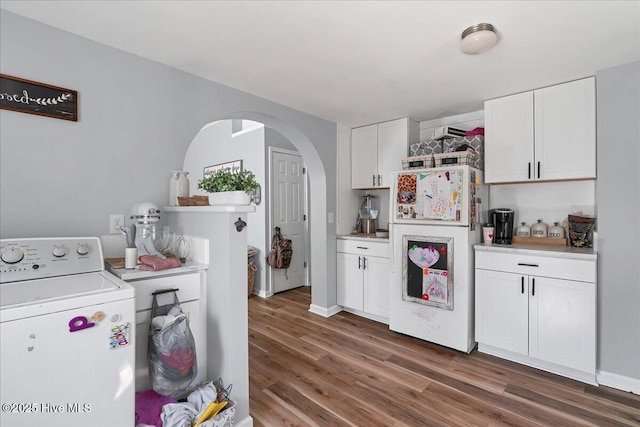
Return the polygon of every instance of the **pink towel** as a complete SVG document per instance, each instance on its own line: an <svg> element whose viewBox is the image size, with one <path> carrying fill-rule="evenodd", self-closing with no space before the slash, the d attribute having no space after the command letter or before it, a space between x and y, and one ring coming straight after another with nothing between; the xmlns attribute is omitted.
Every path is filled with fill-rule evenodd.
<svg viewBox="0 0 640 427"><path fill-rule="evenodd" d="M176 403L176 400L169 397L163 396L157 393L153 390L147 390L135 395L135 420L136 424L141 423L151 425L158 427L164 427L161 418L162 406L168 403Z"/></svg>
<svg viewBox="0 0 640 427"><path fill-rule="evenodd" d="M477 127L472 130L466 132L466 135L469 136L483 135L484 137L484 127Z"/></svg>
<svg viewBox="0 0 640 427"><path fill-rule="evenodd" d="M147 255L143 255L138 258L141 264L136 267L138 269L151 271L155 271L173 268L179 267L183 266L181 262L178 258L171 258L163 259L156 256Z"/></svg>

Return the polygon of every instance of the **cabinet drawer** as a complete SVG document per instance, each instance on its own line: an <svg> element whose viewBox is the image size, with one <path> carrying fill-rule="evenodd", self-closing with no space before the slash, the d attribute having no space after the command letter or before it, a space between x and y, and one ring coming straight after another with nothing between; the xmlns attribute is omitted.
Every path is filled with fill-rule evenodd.
<svg viewBox="0 0 640 427"><path fill-rule="evenodd" d="M477 251L475 255L475 268L482 269L508 272L527 275L532 275L595 283L596 281L596 262L592 260L584 260L546 257L530 255L516 254L494 253L481 251Z"/></svg>
<svg viewBox="0 0 640 427"><path fill-rule="evenodd" d="M337 252L350 253L358 255L365 255L389 258L389 243L385 242L369 241L355 240L337 239Z"/></svg>
<svg viewBox="0 0 640 427"><path fill-rule="evenodd" d="M136 311L146 310L151 308L153 298L152 293L158 290L171 289L179 289L177 296L181 303L196 300L200 298L200 283L201 273L191 273L182 275L168 276L156 278L150 278L127 282L135 288L135 301ZM172 300L167 295L172 295L170 293L159 296L159 303L164 304Z"/></svg>

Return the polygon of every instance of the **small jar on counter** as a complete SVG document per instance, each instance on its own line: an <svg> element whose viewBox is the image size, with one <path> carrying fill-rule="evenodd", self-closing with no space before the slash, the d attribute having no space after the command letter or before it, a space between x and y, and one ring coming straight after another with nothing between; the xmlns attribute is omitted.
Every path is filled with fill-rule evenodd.
<svg viewBox="0 0 640 427"><path fill-rule="evenodd" d="M516 236L521 237L530 237L531 235L531 227L526 224L526 222L521 222L521 225L516 228Z"/></svg>
<svg viewBox="0 0 640 427"><path fill-rule="evenodd" d="M557 223L559 222L555 222L554 225L549 227L548 230L548 237L551 238L556 238L561 239L565 238L565 232L564 228Z"/></svg>
<svg viewBox="0 0 640 427"><path fill-rule="evenodd" d="M541 237L546 238L547 236L548 227L547 224L543 223L541 219L538 219L536 224L531 225L531 236L534 237Z"/></svg>

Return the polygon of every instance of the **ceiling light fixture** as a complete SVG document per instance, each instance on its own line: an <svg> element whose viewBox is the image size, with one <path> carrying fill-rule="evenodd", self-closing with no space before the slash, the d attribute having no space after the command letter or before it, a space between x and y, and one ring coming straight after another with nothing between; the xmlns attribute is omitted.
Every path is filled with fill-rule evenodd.
<svg viewBox="0 0 640 427"><path fill-rule="evenodd" d="M481 53L489 49L494 46L497 40L497 35L493 25L486 23L480 23L469 27L462 32L461 41L461 51L466 54L473 55Z"/></svg>

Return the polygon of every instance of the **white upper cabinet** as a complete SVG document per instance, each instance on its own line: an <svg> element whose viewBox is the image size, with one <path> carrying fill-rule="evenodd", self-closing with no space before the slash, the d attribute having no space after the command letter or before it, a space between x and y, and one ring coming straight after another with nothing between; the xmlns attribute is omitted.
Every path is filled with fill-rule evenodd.
<svg viewBox="0 0 640 427"><path fill-rule="evenodd" d="M378 151L378 125L371 125L363 127L352 129L351 154L351 184L352 188L371 188L376 187L378 171L377 165Z"/></svg>
<svg viewBox="0 0 640 427"><path fill-rule="evenodd" d="M492 100L485 101L485 182L491 183L585 179L596 177L596 141L595 78L584 79Z"/></svg>
<svg viewBox="0 0 640 427"><path fill-rule="evenodd" d="M417 142L419 138L419 123L409 118L404 118L391 121L353 129L351 145L352 149L351 177L352 189L390 188L391 173L402 169L402 158L407 156L408 146L412 143Z"/></svg>
<svg viewBox="0 0 640 427"><path fill-rule="evenodd" d="M533 92L526 92L485 102L485 183L526 181L531 178L530 169L534 154L534 123Z"/></svg>

